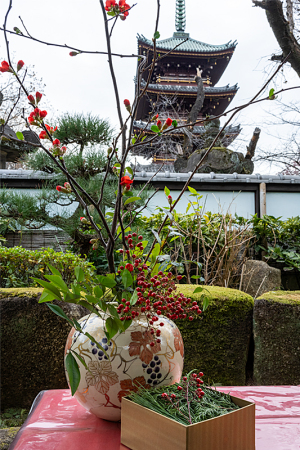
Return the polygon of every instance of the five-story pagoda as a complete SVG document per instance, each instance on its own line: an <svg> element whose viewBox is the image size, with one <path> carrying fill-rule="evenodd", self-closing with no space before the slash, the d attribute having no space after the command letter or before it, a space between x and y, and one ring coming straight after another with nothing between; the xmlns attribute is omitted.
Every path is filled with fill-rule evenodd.
<svg viewBox="0 0 300 450"><path fill-rule="evenodd" d="M195 82L196 69L201 69L204 88L204 102L198 116L199 121L208 116L218 116L224 112L235 95L238 89L237 85L221 87L216 86L227 66L232 56L236 46L236 41L221 45L213 45L204 43L191 38L185 31L186 20L185 11L185 0L176 0L176 17L175 21L176 31L171 38L156 41L156 48L158 56L146 93L140 102L136 115L134 125L136 133L147 129L147 134L151 134L151 124L147 125L150 115L157 111L158 104L164 105L159 112L160 119L163 120L169 116L174 118L174 109L176 109L177 119L181 123L186 123L188 115L196 100L198 88ZM183 132L177 129L176 136L178 141L175 145L177 151L162 152L160 146L151 148L143 147L138 147L136 154L143 156L148 159L153 157L153 163L159 163L163 162L172 163L176 158L175 153L180 154L180 140L183 136ZM153 41L146 38L142 35L138 35L138 53L147 56L147 66L149 66L153 58ZM238 125L237 127L228 127L223 137L223 145L228 146L239 133L240 129ZM205 134L205 127L195 125L192 133L201 140L201 135ZM149 68L142 74L141 88L143 88L149 75Z"/></svg>

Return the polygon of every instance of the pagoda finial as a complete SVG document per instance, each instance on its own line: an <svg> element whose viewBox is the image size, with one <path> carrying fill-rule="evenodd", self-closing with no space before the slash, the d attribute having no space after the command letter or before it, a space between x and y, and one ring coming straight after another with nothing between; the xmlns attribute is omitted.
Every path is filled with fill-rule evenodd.
<svg viewBox="0 0 300 450"><path fill-rule="evenodd" d="M184 32L185 30L186 23L185 4L185 0L176 0L176 10L175 23L176 31L179 32Z"/></svg>

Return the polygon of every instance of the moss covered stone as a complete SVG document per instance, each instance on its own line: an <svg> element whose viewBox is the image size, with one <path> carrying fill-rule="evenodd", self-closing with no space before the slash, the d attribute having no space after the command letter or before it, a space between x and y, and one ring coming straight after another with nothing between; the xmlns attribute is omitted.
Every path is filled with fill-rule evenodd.
<svg viewBox="0 0 300 450"><path fill-rule="evenodd" d="M184 339L185 356L184 371L188 372L193 369L197 369L203 371L205 375L204 380L213 383L219 383L223 385L244 385L246 380L246 367L249 346L252 330L253 304L254 302L252 297L238 290L215 287L206 287L203 293L193 294L195 285L179 285L178 290L202 306L201 294L205 293L210 299L209 307L198 319L191 321L176 321Z"/></svg>
<svg viewBox="0 0 300 450"><path fill-rule="evenodd" d="M262 385L296 385L300 384L300 291L275 291L264 294L255 301L254 308L254 342L255 346L254 359L254 378L256 383Z"/></svg>
<svg viewBox="0 0 300 450"><path fill-rule="evenodd" d="M46 304L38 304L38 300L41 290L32 288L19 289L0 289L1 337L1 409L13 407L29 408L35 397L41 390L67 388L63 363L65 342L71 327L67 322L51 312ZM79 306L61 302L57 302L69 317L79 318L87 314L87 310Z"/></svg>
<svg viewBox="0 0 300 450"><path fill-rule="evenodd" d="M20 428L21 427L9 427L11 428L6 428L0 429L0 450L9 450L10 447Z"/></svg>

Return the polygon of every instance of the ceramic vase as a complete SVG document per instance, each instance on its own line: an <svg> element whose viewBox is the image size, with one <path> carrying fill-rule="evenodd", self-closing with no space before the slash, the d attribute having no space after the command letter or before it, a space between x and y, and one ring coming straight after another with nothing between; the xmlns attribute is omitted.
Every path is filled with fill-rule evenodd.
<svg viewBox="0 0 300 450"><path fill-rule="evenodd" d="M158 323L164 323L161 327L160 343L157 343L148 326L146 317L142 315L134 319L126 331L118 334L108 341L104 332L105 321L93 313L79 320L84 332L88 332L106 351L108 357L88 338L83 334L72 329L68 337L65 352L65 356L71 348L83 358L87 366L88 370L78 360L81 378L75 397L82 406L100 418L112 421L119 421L121 416L121 403L122 397L128 395L142 386L146 388L176 383L180 380L183 368L184 352L183 341L179 329L170 319L160 315Z"/></svg>

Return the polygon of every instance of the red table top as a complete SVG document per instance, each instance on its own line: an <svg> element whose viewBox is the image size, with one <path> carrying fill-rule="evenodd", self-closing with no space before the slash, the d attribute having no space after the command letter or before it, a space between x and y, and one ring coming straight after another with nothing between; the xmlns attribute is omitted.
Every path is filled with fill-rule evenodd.
<svg viewBox="0 0 300 450"><path fill-rule="evenodd" d="M129 450L120 443L120 423L110 422L100 419L85 410L71 395L69 390L51 390L40 393L34 404L33 410L19 432L10 449L19 450ZM243 387L218 387L219 390L240 398L243 398L256 404L256 450L300 450L300 386L245 386Z"/></svg>

